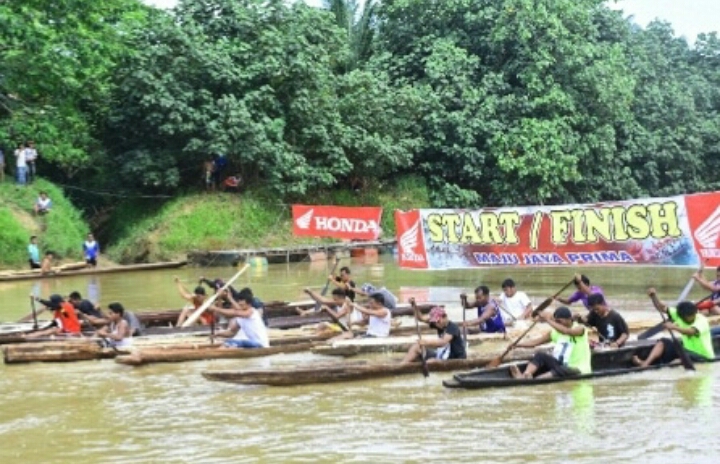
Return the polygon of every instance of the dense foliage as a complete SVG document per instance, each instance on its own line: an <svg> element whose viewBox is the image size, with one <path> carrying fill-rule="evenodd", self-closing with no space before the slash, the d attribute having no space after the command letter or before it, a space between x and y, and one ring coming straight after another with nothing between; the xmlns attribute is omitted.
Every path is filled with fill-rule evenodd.
<svg viewBox="0 0 720 464"><path fill-rule="evenodd" d="M702 35L690 45L663 22L640 29L598 0L391 0L364 3L356 0L327 0L324 10L279 0L183 0L170 12L143 8L136 0L58 1L50 9L44 1L0 3L0 140L7 148L21 137L35 137L42 153L66 178L85 172L73 182L143 193L173 193L200 185L200 163L218 153L227 154L234 172L290 201L341 186L362 187L406 173L422 174L431 188L432 202L439 206L505 205L607 200L649 195L662 195L720 188L720 40L716 34Z"/></svg>

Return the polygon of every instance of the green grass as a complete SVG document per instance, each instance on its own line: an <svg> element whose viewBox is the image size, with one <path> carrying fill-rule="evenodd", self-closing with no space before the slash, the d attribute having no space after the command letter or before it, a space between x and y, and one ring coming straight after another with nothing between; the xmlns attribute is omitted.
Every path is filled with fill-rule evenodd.
<svg viewBox="0 0 720 464"><path fill-rule="evenodd" d="M24 266L28 258L26 250L30 235L38 235L39 245L42 252L50 250L55 252L60 259L77 260L82 258L82 244L89 229L81 214L64 195L61 189L46 180L39 179L30 186L20 187L10 182L0 183L0 196L2 203L0 211L0 265L5 267ZM36 218L33 214L33 206L40 191L46 191L53 203L52 211L47 215Z"/></svg>
<svg viewBox="0 0 720 464"><path fill-rule="evenodd" d="M209 250L267 247L319 242L315 237L293 237L290 207L282 204L275 198L260 190L241 194L231 193L200 194L188 195L174 199L161 206L136 202L120 205L115 211L109 228L114 244L107 250L111 259L121 263L178 259L192 249ZM359 195L347 190L319 192L309 196L304 203L356 206L384 206L382 226L386 238L394 236L393 209L409 209L415 207L426 207L430 204L427 189L420 179L413 177L399 179L394 185L374 185ZM333 241L325 238L324 242Z"/></svg>

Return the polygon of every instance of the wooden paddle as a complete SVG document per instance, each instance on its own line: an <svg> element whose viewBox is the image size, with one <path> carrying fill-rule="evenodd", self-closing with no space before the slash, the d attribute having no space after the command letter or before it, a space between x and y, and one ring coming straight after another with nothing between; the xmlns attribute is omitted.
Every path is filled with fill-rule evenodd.
<svg viewBox="0 0 720 464"><path fill-rule="evenodd" d="M653 337L664 330L664 326L665 320L638 335L638 340L642 340ZM693 287L695 280L691 278L681 292L677 300L676 304L686 299ZM705 301L713 295L709 295L708 297L701 299L698 303Z"/></svg>
<svg viewBox="0 0 720 464"><path fill-rule="evenodd" d="M461 304L463 315L463 341L466 349L466 351L468 347L467 338L467 328L465 324L466 320L467 296L463 295L461 297Z"/></svg>
<svg viewBox="0 0 720 464"><path fill-rule="evenodd" d="M202 305L197 309L186 319L182 325L182 327L188 327L194 324L204 311L211 306L218 297L221 294L228 289L237 278L238 278L250 267L249 264L245 264L231 279L226 282L222 288L216 291L211 297L204 301Z"/></svg>
<svg viewBox="0 0 720 464"><path fill-rule="evenodd" d="M39 314L46 310L45 306L41 308L40 311L35 311L34 298L36 297L30 293L30 297L33 302L32 305L33 311L29 314L23 317L19 320L16 322L21 323L30 322L28 321L33 320L35 321L37 317L37 314Z"/></svg>
<svg viewBox="0 0 720 464"><path fill-rule="evenodd" d="M330 282L328 278L324 287L321 292L321 296L325 296L326 295L329 288ZM334 265L332 269L330 274L334 275L336 269L340 261L340 258L336 256ZM316 312L320 310L321 302L317 300L314 311Z"/></svg>
<svg viewBox="0 0 720 464"><path fill-rule="evenodd" d="M683 366L687 370L696 370L690 357L687 352L684 348L682 344L677 339L674 334L672 330L667 330L670 334L673 343ZM663 320L663 324L668 322L663 313L660 313Z"/></svg>
<svg viewBox="0 0 720 464"><path fill-rule="evenodd" d="M494 368L500 365L505 357L534 327L540 320L535 319L528 329L524 332L498 357L491 360L485 368ZM550 304L571 285L575 283L575 280L573 279L561 288L555 295L544 300L538 307L533 310L532 315L533 318L550 306Z"/></svg>
<svg viewBox="0 0 720 464"><path fill-rule="evenodd" d="M334 323L338 324L341 329L345 332L349 332L350 330L345 324L330 311L325 311L328 316L332 319Z"/></svg>
<svg viewBox="0 0 720 464"><path fill-rule="evenodd" d="M33 328L34 330L38 330L38 324L36 308L35 304L35 300L33 296L30 297L33 322Z"/></svg>
<svg viewBox="0 0 720 464"><path fill-rule="evenodd" d="M418 337L418 343L421 342L422 338L421 332L419 326L418 315L418 311L415 300L414 298L410 298L410 303L413 309L417 335ZM426 348L421 345L421 364L422 372L423 376L427 378L429 375L429 370L427 365L426 354Z"/></svg>

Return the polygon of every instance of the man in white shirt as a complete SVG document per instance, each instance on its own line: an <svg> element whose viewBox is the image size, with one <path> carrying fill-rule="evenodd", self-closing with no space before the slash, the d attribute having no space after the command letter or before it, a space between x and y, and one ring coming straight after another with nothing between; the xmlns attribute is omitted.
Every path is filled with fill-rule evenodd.
<svg viewBox="0 0 720 464"><path fill-rule="evenodd" d="M502 287L503 293L500 297L499 301L503 308L505 309L517 319L528 319L533 311L533 307L531 301L525 292L517 291L515 282L509 278L502 281Z"/></svg>
<svg viewBox="0 0 720 464"><path fill-rule="evenodd" d="M221 308L213 305L208 308L212 312L226 317L230 319L227 330L219 331L216 335L219 337L226 337L228 338L223 345L224 348L241 348L248 349L267 348L270 346L268 333L259 311L252 307L252 298L246 295L241 296L236 302L232 295L232 292L226 291L224 295L232 305L230 309Z"/></svg>
<svg viewBox="0 0 720 464"><path fill-rule="evenodd" d="M27 170L26 153L25 149L22 144L19 144L17 149L15 150L16 164L17 183L21 185L25 185L26 183Z"/></svg>
<svg viewBox="0 0 720 464"><path fill-rule="evenodd" d="M34 141L27 141L25 151L25 155L27 166L27 177L28 183L32 183L35 179L36 175L36 160L38 156Z"/></svg>

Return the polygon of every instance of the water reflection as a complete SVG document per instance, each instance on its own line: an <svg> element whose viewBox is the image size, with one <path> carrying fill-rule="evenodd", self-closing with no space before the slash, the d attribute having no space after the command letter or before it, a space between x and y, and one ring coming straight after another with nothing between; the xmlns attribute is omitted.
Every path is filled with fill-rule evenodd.
<svg viewBox="0 0 720 464"><path fill-rule="evenodd" d="M713 402L713 393L714 379L712 375L712 371L705 366L698 366L698 371L693 375L682 377L673 383L673 396L677 397L682 399L682 406L687 407L700 408L710 412Z"/></svg>
<svg viewBox="0 0 720 464"><path fill-rule="evenodd" d="M567 420L571 417L574 424L574 430L583 432L591 435L595 430L595 401L593 385L591 381L581 381L579 382L571 382L566 385L571 385L570 389L558 391L555 397L556 414L558 423L564 423L569 425Z"/></svg>

